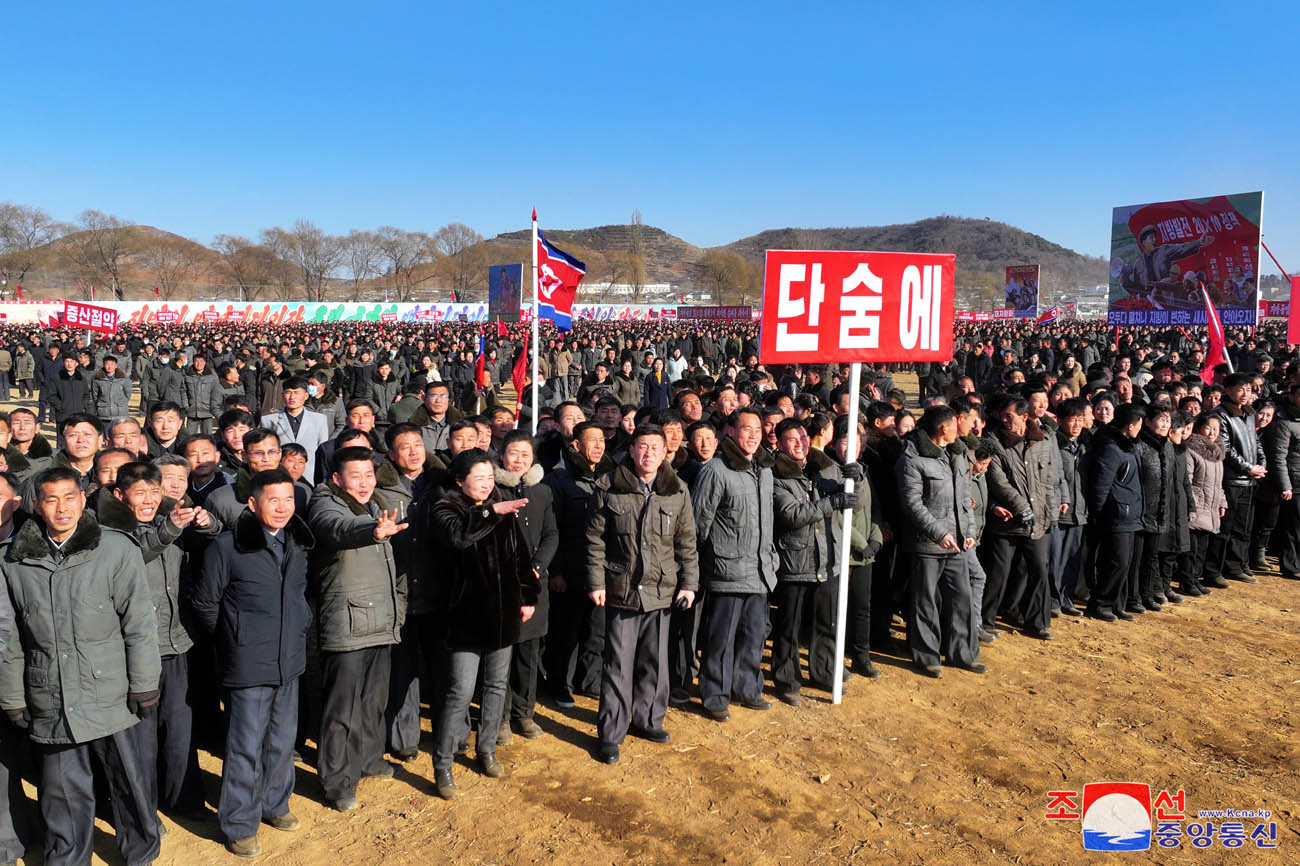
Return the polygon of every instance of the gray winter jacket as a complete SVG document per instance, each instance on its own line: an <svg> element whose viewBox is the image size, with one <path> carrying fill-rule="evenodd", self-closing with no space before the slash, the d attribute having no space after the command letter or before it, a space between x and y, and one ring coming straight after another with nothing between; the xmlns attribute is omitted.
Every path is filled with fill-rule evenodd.
<svg viewBox="0 0 1300 866"><path fill-rule="evenodd" d="M712 592L751 594L769 592L776 587L777 559L774 541L774 490L771 457L762 448L748 461L732 439L723 438L714 458L701 467L692 488L702 585Z"/></svg>
<svg viewBox="0 0 1300 866"><path fill-rule="evenodd" d="M1008 520L987 518L986 531L994 534L1042 538L1059 516L1059 506L1062 500L1062 478L1059 465L1060 456L1055 444L1032 418L1027 421L1025 436L1017 437L1002 428L985 435L983 442L995 453L988 471L989 506L1002 506L1014 515ZM1032 529L1022 517L1027 511L1033 515Z"/></svg>
<svg viewBox="0 0 1300 866"><path fill-rule="evenodd" d="M331 482L316 487L309 508L308 525L317 542L310 559L309 596L314 600L320 650L324 652L350 651L400 642L400 629L405 619L407 588L405 573L399 575L390 539L375 543L373 533L381 510L391 510L393 506L378 492L364 506Z"/></svg>
<svg viewBox="0 0 1300 866"><path fill-rule="evenodd" d="M91 398L94 405L96 416L103 421L112 421L126 417L129 413L129 405L132 389L131 379L119 367L111 378L102 369L96 373L91 382Z"/></svg>
<svg viewBox="0 0 1300 866"><path fill-rule="evenodd" d="M214 373L206 368L202 374L191 371L184 376L188 415L189 419L199 419L218 418L222 412L223 393L220 381Z"/></svg>
<svg viewBox="0 0 1300 866"><path fill-rule="evenodd" d="M899 491L903 525L899 534L905 551L932 556L953 555L957 552L943 548L940 543L945 535L951 534L959 547L963 547L965 538L973 536L973 521L971 499L965 474L957 462L958 458L947 450L938 446L922 430L915 430L905 435L902 454L895 468Z"/></svg>
<svg viewBox="0 0 1300 866"><path fill-rule="evenodd" d="M824 582L835 574L842 531L842 513L833 510L830 497L843 488L841 468L819 450L810 449L805 465L801 467L786 454L777 452L773 466L774 486L774 524L778 557L778 580L792 582Z"/></svg>
<svg viewBox="0 0 1300 866"><path fill-rule="evenodd" d="M63 548L61 561L56 562L41 520L30 518L4 546L1 566L17 613L20 643L13 646L0 666L0 707L7 710L27 709L30 715L29 737L35 742L49 744L85 743L129 728L140 720L127 707L128 694L157 691L161 668L152 598L141 554L130 538L114 530L102 528L92 514L86 512Z"/></svg>

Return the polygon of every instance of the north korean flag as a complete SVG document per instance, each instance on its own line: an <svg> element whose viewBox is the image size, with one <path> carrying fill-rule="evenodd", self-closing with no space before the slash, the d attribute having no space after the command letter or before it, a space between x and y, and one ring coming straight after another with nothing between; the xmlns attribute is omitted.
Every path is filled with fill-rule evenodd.
<svg viewBox="0 0 1300 866"><path fill-rule="evenodd" d="M572 308L579 284L586 272L585 264L547 241L542 233L537 231L537 278L538 306L540 318L553 321L558 329L562 331L570 329L572 324Z"/></svg>

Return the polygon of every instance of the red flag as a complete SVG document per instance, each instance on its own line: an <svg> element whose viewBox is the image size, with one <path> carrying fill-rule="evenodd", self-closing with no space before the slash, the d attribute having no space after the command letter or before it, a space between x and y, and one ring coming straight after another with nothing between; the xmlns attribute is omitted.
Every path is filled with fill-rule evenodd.
<svg viewBox="0 0 1300 866"><path fill-rule="evenodd" d="M160 298L160 292L159 288L156 284L153 288L155 295L156 298Z"/></svg>
<svg viewBox="0 0 1300 866"><path fill-rule="evenodd" d="M528 367L530 362L529 347L529 334L525 332L523 350L515 361L512 372L512 380L518 399L515 418L519 418L519 406L524 402L524 381L528 374Z"/></svg>
<svg viewBox="0 0 1300 866"><path fill-rule="evenodd" d="M490 386L490 382L486 383L484 380L486 375L484 366L486 353L485 350L482 325L480 325L479 343L478 350L478 357L476 361L475 384L480 390Z"/></svg>
<svg viewBox="0 0 1300 866"><path fill-rule="evenodd" d="M1226 351L1226 340L1224 330L1218 314L1209 296L1204 283L1200 282L1200 286L1207 314L1207 327L1209 335L1209 347L1205 364L1199 375L1206 384L1213 384L1213 368L1219 364L1227 363L1231 371L1231 364Z"/></svg>
<svg viewBox="0 0 1300 866"><path fill-rule="evenodd" d="M21 284L16 286L17 297L18 301L22 299L22 288Z"/></svg>
<svg viewBox="0 0 1300 866"><path fill-rule="evenodd" d="M508 333L507 325L498 318L496 324L496 337L506 337Z"/></svg>

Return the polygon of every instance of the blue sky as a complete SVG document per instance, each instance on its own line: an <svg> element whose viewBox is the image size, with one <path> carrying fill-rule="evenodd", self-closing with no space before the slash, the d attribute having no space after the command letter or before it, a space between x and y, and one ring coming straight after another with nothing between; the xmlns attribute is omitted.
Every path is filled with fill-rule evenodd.
<svg viewBox="0 0 1300 866"><path fill-rule="evenodd" d="M943 213L1003 220L1085 253L1106 255L1113 205L1265 189L1265 239L1288 268L1300 272L1300 170L1297 166L1300 85L1289 40L1300 22L1300 3L1233 3L619 3L572 5L284 2L278 3L168 4L20 5L6 11L5 134L0 140L0 199L41 206L63 220L92 207L209 242L217 232L247 233L309 217L333 233L388 224L428 231L458 220L488 235L525 227L534 203L544 227L567 228L627 222L632 211L695 244L714 246L772 227L868 225L903 222Z"/></svg>

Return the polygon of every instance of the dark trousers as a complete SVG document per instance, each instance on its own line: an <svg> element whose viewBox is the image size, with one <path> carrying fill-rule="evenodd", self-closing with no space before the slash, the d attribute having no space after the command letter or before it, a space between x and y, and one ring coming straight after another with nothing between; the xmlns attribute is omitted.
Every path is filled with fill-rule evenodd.
<svg viewBox="0 0 1300 866"><path fill-rule="evenodd" d="M702 655L699 688L702 704L708 710L719 710L727 708L733 695L740 701L756 701L761 699L763 684L760 669L767 619L767 593L745 594L717 593L710 593L710 610L703 630Z"/></svg>
<svg viewBox="0 0 1300 866"><path fill-rule="evenodd" d="M1206 559L1210 542L1214 534L1207 530L1191 530L1191 544L1190 561L1188 567L1188 573L1191 578L1200 579L1205 573Z"/></svg>
<svg viewBox="0 0 1300 866"><path fill-rule="evenodd" d="M1144 569L1154 564L1151 560L1159 541L1159 534L1141 531L1135 533L1132 553L1125 591L1128 607L1141 603L1148 597Z"/></svg>
<svg viewBox="0 0 1300 866"><path fill-rule="evenodd" d="M1227 501L1227 511L1221 519L1220 532L1211 539L1206 558L1205 575L1209 577L1235 577L1244 574L1248 570L1249 538L1253 506L1253 486L1225 486L1224 491Z"/></svg>
<svg viewBox="0 0 1300 866"><path fill-rule="evenodd" d="M533 718L537 695L537 688L541 667L541 637L521 641L515 645L512 652L509 678L510 696L509 717L511 721L521 722Z"/></svg>
<svg viewBox="0 0 1300 866"><path fill-rule="evenodd" d="M1282 573L1289 575L1300 575L1300 495L1293 495L1292 500L1282 500L1279 511L1279 562Z"/></svg>
<svg viewBox="0 0 1300 866"><path fill-rule="evenodd" d="M204 795L193 730L193 712L188 698L189 674L186 654L162 657L159 685L160 699L154 713L131 728L144 768L157 768L146 774L145 783L156 806L165 811L196 812L204 807Z"/></svg>
<svg viewBox="0 0 1300 866"><path fill-rule="evenodd" d="M667 657L670 610L634 611L605 607L606 620L605 640L599 710L597 719L598 737L602 744L621 744L631 724L643 730L656 730L662 727L667 708L669 690Z"/></svg>
<svg viewBox="0 0 1300 866"><path fill-rule="evenodd" d="M223 754L226 737L226 715L222 710L220 681L216 648L207 636L198 639L187 654L187 664L189 680L187 694L192 713L193 731L196 744L204 748L214 755L219 756Z"/></svg>
<svg viewBox="0 0 1300 866"><path fill-rule="evenodd" d="M1084 556L1084 527L1080 525L1063 525L1058 523L1053 525L1051 532L1051 553L1048 573L1051 577L1052 598L1053 606L1058 608L1073 603Z"/></svg>
<svg viewBox="0 0 1300 866"><path fill-rule="evenodd" d="M31 746L24 732L6 723L0 731L0 796L4 796L4 802L0 804L0 862L16 861L23 856L30 833L28 803L22 784L23 768L29 764Z"/></svg>
<svg viewBox="0 0 1300 866"><path fill-rule="evenodd" d="M379 769L382 764L385 741L385 712L389 692L390 647L386 645L345 652L322 652L321 659L324 688L318 768L321 784L327 799L334 800L354 794L362 774Z"/></svg>
<svg viewBox="0 0 1300 866"><path fill-rule="evenodd" d="M218 824L226 838L232 840L248 838L256 834L262 818L278 817L289 812L289 802L294 786L293 748L297 726L299 682L296 678L283 685L230 689L226 700L228 715L227 738L218 811Z"/></svg>
<svg viewBox="0 0 1300 866"><path fill-rule="evenodd" d="M20 399L30 398L33 394L32 383L32 379L17 379L17 385Z"/></svg>
<svg viewBox="0 0 1300 866"><path fill-rule="evenodd" d="M51 400L54 392L53 386L48 386L42 385L40 389L38 397L37 418L38 424L44 424L48 413L50 420L54 420L54 411L53 404Z"/></svg>
<svg viewBox="0 0 1300 866"><path fill-rule="evenodd" d="M0 371L0 393L6 401L10 399L11 395L10 372L9 370Z"/></svg>
<svg viewBox="0 0 1300 866"><path fill-rule="evenodd" d="M388 750L395 753L418 749L420 740L421 684L422 673L428 672L437 655L428 614L412 614L408 612L401 634L401 641L390 648L390 671L387 708L385 714ZM433 706L432 696L428 696L430 705Z"/></svg>
<svg viewBox="0 0 1300 866"><path fill-rule="evenodd" d="M816 583L780 582L773 595L776 608L773 616L771 663L773 681L779 693L799 692L801 684L799 651L800 647L799 637L805 623L811 621L808 660L809 679L819 686L830 688L839 665L835 665L835 608L838 592L837 579Z"/></svg>
<svg viewBox="0 0 1300 866"><path fill-rule="evenodd" d="M1254 504L1249 546L1250 556L1249 563L1261 562L1269 549L1273 534L1279 523L1280 511L1280 506L1286 504L1280 500L1276 502L1257 499Z"/></svg>
<svg viewBox="0 0 1300 866"><path fill-rule="evenodd" d="M953 664L968 665L978 661L978 642L970 640L971 606L968 558L962 554L934 556L916 554L911 557L913 568L909 588L908 643L914 663L927 666L939 664L941 652Z"/></svg>
<svg viewBox="0 0 1300 866"><path fill-rule="evenodd" d="M1173 573L1177 552L1169 549L1169 541L1159 534L1151 534L1143 540L1142 561L1139 568L1138 587L1142 601L1157 601L1155 596L1164 594L1169 590L1168 582Z"/></svg>
<svg viewBox="0 0 1300 866"><path fill-rule="evenodd" d="M872 573L870 643L872 647L879 649L889 649L891 642L891 633L890 629L895 608L895 594L893 588L893 576L899 572L900 565L895 561L899 546L892 540L883 545L877 554Z"/></svg>
<svg viewBox="0 0 1300 866"><path fill-rule="evenodd" d="M669 682L671 691L688 692L699 671L699 633L706 614L707 594L702 587L690 608L683 611L673 608L670 613L669 628Z"/></svg>
<svg viewBox="0 0 1300 866"><path fill-rule="evenodd" d="M873 589L873 563L850 566L848 615L846 643L851 658L868 661L871 640L872 591Z"/></svg>
<svg viewBox="0 0 1300 866"><path fill-rule="evenodd" d="M989 630L994 629L998 615L1013 616L1022 620L1025 629L1044 631L1050 627L1050 590L1047 572L1051 538L1046 534L1037 540L1022 536L984 534L981 547L985 555L983 562L986 574L986 581L981 609L984 627Z"/></svg>
<svg viewBox="0 0 1300 866"><path fill-rule="evenodd" d="M563 591L551 593L545 665L548 685L553 696L564 690L594 695L599 693L601 678L605 616L576 584Z"/></svg>
<svg viewBox="0 0 1300 866"><path fill-rule="evenodd" d="M1096 613L1114 613L1123 611L1129 602L1128 591L1128 578L1134 550L1134 532L1116 532L1100 525L1090 525L1095 571L1088 609Z"/></svg>
<svg viewBox="0 0 1300 866"><path fill-rule="evenodd" d="M147 772L142 764L131 728L85 743L70 745L37 745L41 760L40 811L45 824L44 863L48 866L84 866L92 861L95 811L94 775L92 760L101 767L108 790L117 845L127 865L145 864L155 859L160 851L159 821L145 782Z"/></svg>
<svg viewBox="0 0 1300 866"><path fill-rule="evenodd" d="M450 649L446 653L447 672L446 679L448 685L439 714L434 751L434 766L436 770L449 770L454 759L457 745L469 739L469 709L481 667L483 672L479 722L476 752L481 755L494 753L503 716L508 683L511 647L500 649L482 652L474 650Z"/></svg>

